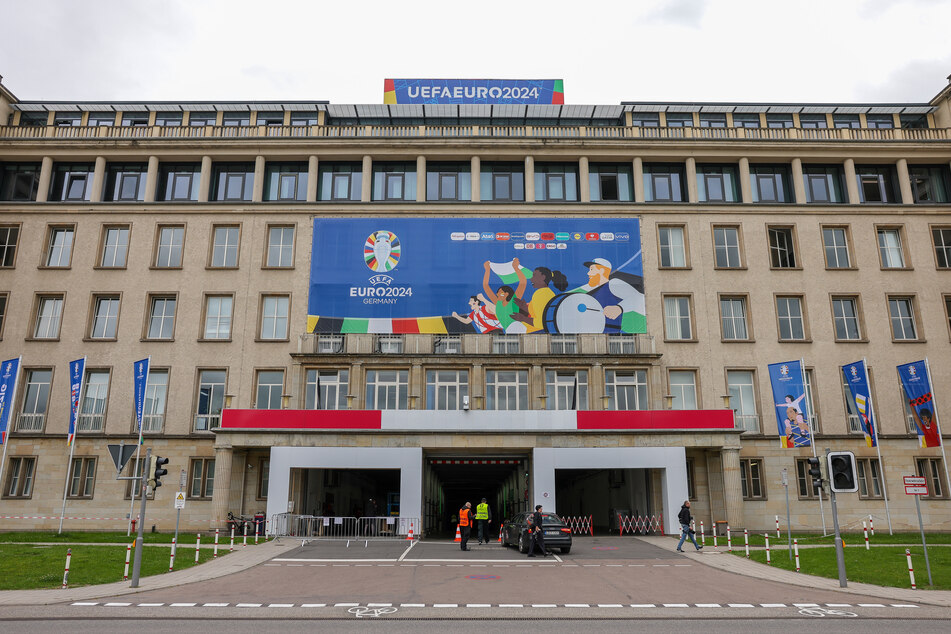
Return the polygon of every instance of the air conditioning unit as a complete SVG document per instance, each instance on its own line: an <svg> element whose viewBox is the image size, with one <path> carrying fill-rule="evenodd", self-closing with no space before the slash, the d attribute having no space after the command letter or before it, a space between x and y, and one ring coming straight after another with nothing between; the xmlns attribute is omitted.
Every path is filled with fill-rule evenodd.
<svg viewBox="0 0 951 634"><path fill-rule="evenodd" d="M465 412L469 410L469 397L470 396L466 395L462 397L462 408Z"/></svg>

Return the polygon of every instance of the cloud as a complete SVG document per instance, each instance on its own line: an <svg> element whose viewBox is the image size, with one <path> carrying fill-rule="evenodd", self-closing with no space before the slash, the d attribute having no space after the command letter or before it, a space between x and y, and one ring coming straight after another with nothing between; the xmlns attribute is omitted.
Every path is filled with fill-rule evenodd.
<svg viewBox="0 0 951 634"><path fill-rule="evenodd" d="M707 6L707 0L667 0L657 9L645 15L645 22L664 25L682 26L692 28L700 28Z"/></svg>
<svg viewBox="0 0 951 634"><path fill-rule="evenodd" d="M946 86L946 78L951 71L951 54L943 59L931 60L918 60L907 64L893 71L877 82L868 82L858 85L855 91L863 101L880 102L927 102Z"/></svg>

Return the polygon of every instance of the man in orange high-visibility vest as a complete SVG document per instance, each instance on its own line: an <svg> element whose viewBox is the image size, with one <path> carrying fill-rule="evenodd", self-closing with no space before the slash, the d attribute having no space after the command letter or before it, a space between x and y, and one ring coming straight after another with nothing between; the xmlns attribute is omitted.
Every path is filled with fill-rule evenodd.
<svg viewBox="0 0 951 634"><path fill-rule="evenodd" d="M470 535L471 527L473 523L474 519L471 509L471 502L466 502L464 507L459 511L459 524L461 539L461 550L466 551L472 550L466 546Z"/></svg>

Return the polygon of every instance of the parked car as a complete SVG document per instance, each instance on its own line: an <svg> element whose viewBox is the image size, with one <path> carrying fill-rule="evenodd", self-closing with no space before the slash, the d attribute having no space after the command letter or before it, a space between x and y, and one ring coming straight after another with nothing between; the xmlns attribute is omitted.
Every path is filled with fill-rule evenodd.
<svg viewBox="0 0 951 634"><path fill-rule="evenodd" d="M569 554L572 544L571 530L560 517L552 513L542 513L545 545L549 550L559 547L562 554ZM504 546L516 545L521 553L527 553L531 542L528 529L532 513L519 513L504 522L502 530L502 542Z"/></svg>

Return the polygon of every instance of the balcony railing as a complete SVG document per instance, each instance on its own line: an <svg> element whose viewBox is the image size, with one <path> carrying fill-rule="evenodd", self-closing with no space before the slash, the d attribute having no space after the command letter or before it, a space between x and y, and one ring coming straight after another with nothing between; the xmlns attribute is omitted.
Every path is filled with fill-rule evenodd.
<svg viewBox="0 0 951 634"><path fill-rule="evenodd" d="M78 415L77 426L77 432L101 432L104 428L105 415L102 413L90 413L86 414L82 413Z"/></svg>
<svg viewBox="0 0 951 634"><path fill-rule="evenodd" d="M532 334L528 335L504 334L485 335L475 334L452 335L426 334L327 334L303 333L298 336L298 354L316 355L351 354L463 354L529 354L574 355L579 354L642 355L655 355L656 351L653 335L644 333L619 335L577 334ZM479 343L477 339L484 342L488 337L490 344Z"/></svg>
<svg viewBox="0 0 951 634"><path fill-rule="evenodd" d="M195 431L208 431L219 428L220 424L221 414L196 414L195 419Z"/></svg>
<svg viewBox="0 0 951 634"><path fill-rule="evenodd" d="M16 430L19 432L35 432L43 430L45 419L45 413L20 413L17 419Z"/></svg>
<svg viewBox="0 0 951 634"><path fill-rule="evenodd" d="M848 422L849 432L854 433L864 433L864 428L861 420L859 416L850 414L847 416Z"/></svg>
<svg viewBox="0 0 951 634"><path fill-rule="evenodd" d="M631 355L654 354L655 350L653 336L646 334L635 334L631 335L610 335L608 338L608 353L612 355Z"/></svg>
<svg viewBox="0 0 951 634"><path fill-rule="evenodd" d="M158 414L151 415L143 415L142 420L142 431L145 433L158 433L162 431L164 422L164 415Z"/></svg>
<svg viewBox="0 0 951 634"><path fill-rule="evenodd" d="M760 430L759 419L759 415L735 415L735 429L740 429L746 432L758 433Z"/></svg>

